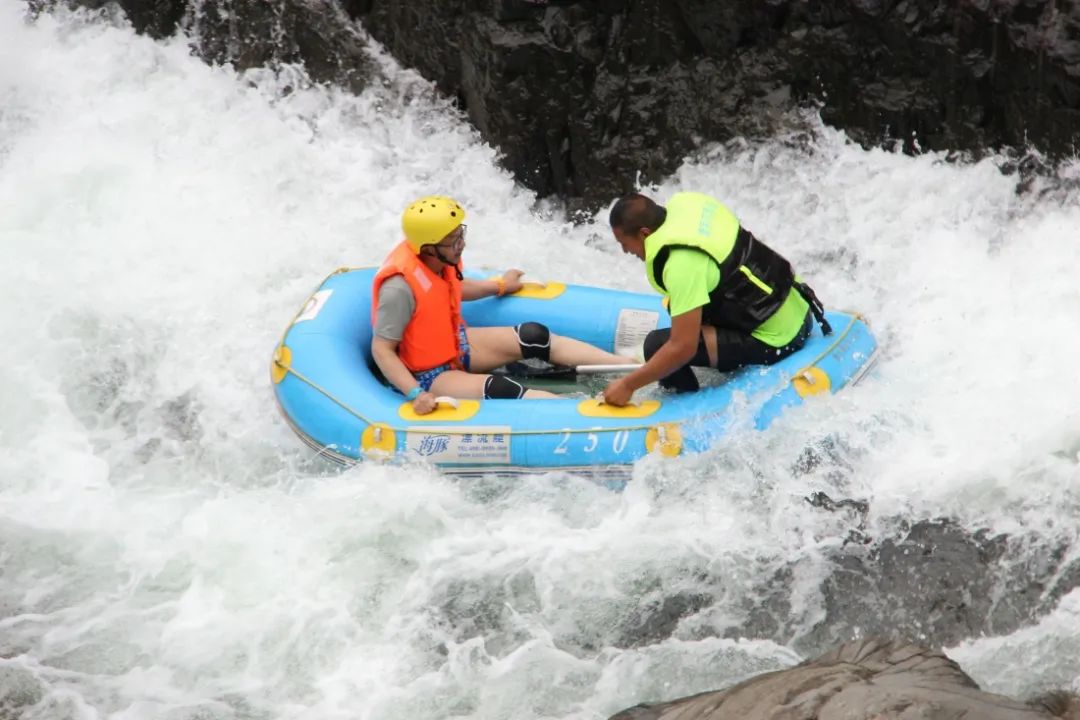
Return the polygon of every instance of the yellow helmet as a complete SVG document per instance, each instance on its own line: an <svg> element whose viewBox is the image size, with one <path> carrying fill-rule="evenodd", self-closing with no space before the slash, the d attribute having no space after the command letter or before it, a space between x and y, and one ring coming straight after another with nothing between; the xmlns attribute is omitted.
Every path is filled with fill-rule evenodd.
<svg viewBox="0 0 1080 720"><path fill-rule="evenodd" d="M418 254L423 246L437 243L463 223L466 215L465 210L453 199L443 196L427 196L415 201L404 210L402 217L402 228L407 242Z"/></svg>

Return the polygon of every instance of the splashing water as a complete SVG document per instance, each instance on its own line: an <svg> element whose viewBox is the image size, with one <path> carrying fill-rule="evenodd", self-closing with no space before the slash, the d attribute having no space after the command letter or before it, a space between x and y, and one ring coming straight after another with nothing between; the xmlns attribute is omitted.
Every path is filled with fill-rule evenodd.
<svg viewBox="0 0 1080 720"><path fill-rule="evenodd" d="M778 559L806 559L791 588L793 612L807 630L821 615L817 557L848 531L840 517L810 510L803 498L816 490L868 500L867 531L885 531L899 519L951 515L970 527L1074 542L1080 501L1080 386L1073 380L1080 306L1077 171L1067 166L1049 192L1019 193L997 158L967 165L863 150L820 125L812 137L719 148L687 164L654 192L700 189L727 200L750 229L789 257L828 304L868 315L886 351L875 373L854 390L790 413L765 433L737 433L703 456L641 462L623 494L562 474L458 483L419 465L332 470L295 439L274 408L268 377L268 355L288 319L322 277L337 266L377 264L397 237L399 211L409 199L430 192L451 192L470 209L469 262L524 268L530 277L646 290L642 267L609 240L602 216L579 227L557 220L497 166L497 155L423 80L380 56L387 78L358 97L304 85L302 76L210 68L191 56L183 38L157 43L85 14L57 13L27 25L17 2L0 7L0 293L6 353L0 377L0 701L28 718L601 718L627 705L708 689L800 659L769 639L731 638ZM1078 682L1080 635L1075 592L1038 623L1006 637L967 640L952 652L988 689L1017 693ZM800 471L801 457L826 441L834 459ZM657 607L684 618L659 627Z"/></svg>

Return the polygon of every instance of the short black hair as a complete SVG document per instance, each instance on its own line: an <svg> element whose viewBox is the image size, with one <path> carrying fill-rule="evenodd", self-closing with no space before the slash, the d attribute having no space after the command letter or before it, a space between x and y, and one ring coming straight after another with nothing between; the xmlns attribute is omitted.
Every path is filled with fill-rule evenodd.
<svg viewBox="0 0 1080 720"><path fill-rule="evenodd" d="M639 193L631 193L622 196L615 203L610 212L609 223L612 228L629 233L635 233L644 227L654 232L663 224L666 218L666 209L656 203L650 198Z"/></svg>

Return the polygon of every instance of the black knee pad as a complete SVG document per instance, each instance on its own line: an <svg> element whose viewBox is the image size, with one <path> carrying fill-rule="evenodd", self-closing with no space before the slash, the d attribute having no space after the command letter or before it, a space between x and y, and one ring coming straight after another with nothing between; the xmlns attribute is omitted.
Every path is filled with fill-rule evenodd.
<svg viewBox="0 0 1080 720"><path fill-rule="evenodd" d="M646 361L650 359L669 339L671 334L670 328L664 328L651 331L647 334L643 344L643 353Z"/></svg>
<svg viewBox="0 0 1080 720"><path fill-rule="evenodd" d="M484 386L484 399L519 399L526 393L526 388L516 381L505 376L499 375L489 375L485 381Z"/></svg>
<svg viewBox="0 0 1080 720"><path fill-rule="evenodd" d="M545 325L534 322L526 322L514 327L524 359L538 359L549 362L550 354L550 332Z"/></svg>

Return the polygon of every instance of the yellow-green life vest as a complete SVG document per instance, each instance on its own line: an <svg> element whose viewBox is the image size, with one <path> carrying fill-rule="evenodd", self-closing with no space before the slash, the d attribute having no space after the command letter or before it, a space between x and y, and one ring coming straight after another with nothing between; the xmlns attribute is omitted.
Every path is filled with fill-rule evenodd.
<svg viewBox="0 0 1080 720"><path fill-rule="evenodd" d="M720 268L720 281L710 295L710 302L703 309L702 322L712 325L751 332L776 312L788 297L795 279L789 262L741 227L735 215L716 199L701 193L684 192L673 195L666 204L666 217L662 225L645 239L646 271L650 284L664 296L669 294L663 283L663 269L670 251L677 248L692 248L708 253Z"/></svg>

